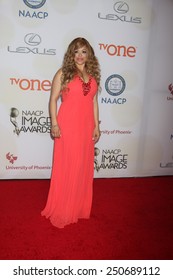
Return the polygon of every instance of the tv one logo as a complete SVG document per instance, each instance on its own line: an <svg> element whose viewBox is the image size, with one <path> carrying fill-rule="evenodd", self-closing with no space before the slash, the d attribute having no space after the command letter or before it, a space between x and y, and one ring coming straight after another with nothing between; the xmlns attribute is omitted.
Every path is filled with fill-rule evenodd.
<svg viewBox="0 0 173 280"><path fill-rule="evenodd" d="M101 51L105 51L109 56L126 57L133 58L136 56L136 48L134 46L130 46L126 47L127 46L121 45L109 44L99 43L99 46Z"/></svg>
<svg viewBox="0 0 173 280"><path fill-rule="evenodd" d="M107 98L108 97L102 97L101 102L101 103L110 104L116 104L118 105L126 103L126 98L117 97L123 93L126 87L126 83L123 77L117 74L113 74L106 79L105 84L105 88L107 92L111 97Z"/></svg>
<svg viewBox="0 0 173 280"><path fill-rule="evenodd" d="M17 85L21 90L26 91L28 90L33 91L42 91L49 92L51 90L51 86L52 82L49 80L45 80L41 81L38 79L28 79L24 78L20 79L21 78L16 78L12 77L14 78L10 78L10 84L14 86L15 85Z"/></svg>

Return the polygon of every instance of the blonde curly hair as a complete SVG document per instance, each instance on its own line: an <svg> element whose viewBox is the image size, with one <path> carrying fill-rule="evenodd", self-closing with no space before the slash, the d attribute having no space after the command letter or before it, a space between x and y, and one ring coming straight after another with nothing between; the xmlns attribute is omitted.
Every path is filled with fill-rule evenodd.
<svg viewBox="0 0 173 280"><path fill-rule="evenodd" d="M61 86L62 90L66 88L67 84L74 78L74 76L78 74L78 70L76 66L74 61L75 51L76 50L85 46L88 52L88 57L86 62L85 65L87 73L94 77L97 83L98 87L100 87L100 76L101 78L100 72L100 68L98 60L96 57L93 49L89 42L84 38L80 37L78 37L73 40L69 45L65 54L64 57L62 65L62 71Z"/></svg>

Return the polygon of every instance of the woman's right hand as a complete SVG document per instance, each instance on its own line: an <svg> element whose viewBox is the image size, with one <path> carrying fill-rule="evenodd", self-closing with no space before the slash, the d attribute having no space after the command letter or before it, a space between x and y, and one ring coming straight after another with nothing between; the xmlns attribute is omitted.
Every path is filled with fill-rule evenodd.
<svg viewBox="0 0 173 280"><path fill-rule="evenodd" d="M61 136L61 134L60 129L58 125L52 125L51 130L51 136L54 138L60 138Z"/></svg>

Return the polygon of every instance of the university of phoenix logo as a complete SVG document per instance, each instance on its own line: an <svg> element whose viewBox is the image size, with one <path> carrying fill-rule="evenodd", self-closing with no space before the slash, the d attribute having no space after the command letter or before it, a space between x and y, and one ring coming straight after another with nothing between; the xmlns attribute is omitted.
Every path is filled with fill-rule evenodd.
<svg viewBox="0 0 173 280"><path fill-rule="evenodd" d="M168 97L167 95L167 100L173 100L173 85L171 84L173 83L169 84L168 89L170 93L172 96L170 96Z"/></svg>
<svg viewBox="0 0 173 280"><path fill-rule="evenodd" d="M168 87L169 90L172 95L173 95L173 87L172 82Z"/></svg>
<svg viewBox="0 0 173 280"><path fill-rule="evenodd" d="M11 163L13 164L17 159L17 156L15 156L9 152L6 154L6 159Z"/></svg>

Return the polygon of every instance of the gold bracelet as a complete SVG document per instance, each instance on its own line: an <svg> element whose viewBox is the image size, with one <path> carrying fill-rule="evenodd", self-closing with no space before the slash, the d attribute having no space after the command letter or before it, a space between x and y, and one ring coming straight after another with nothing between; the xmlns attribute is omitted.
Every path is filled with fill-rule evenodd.
<svg viewBox="0 0 173 280"><path fill-rule="evenodd" d="M52 125L51 128L53 128L58 127L57 123L56 125Z"/></svg>

